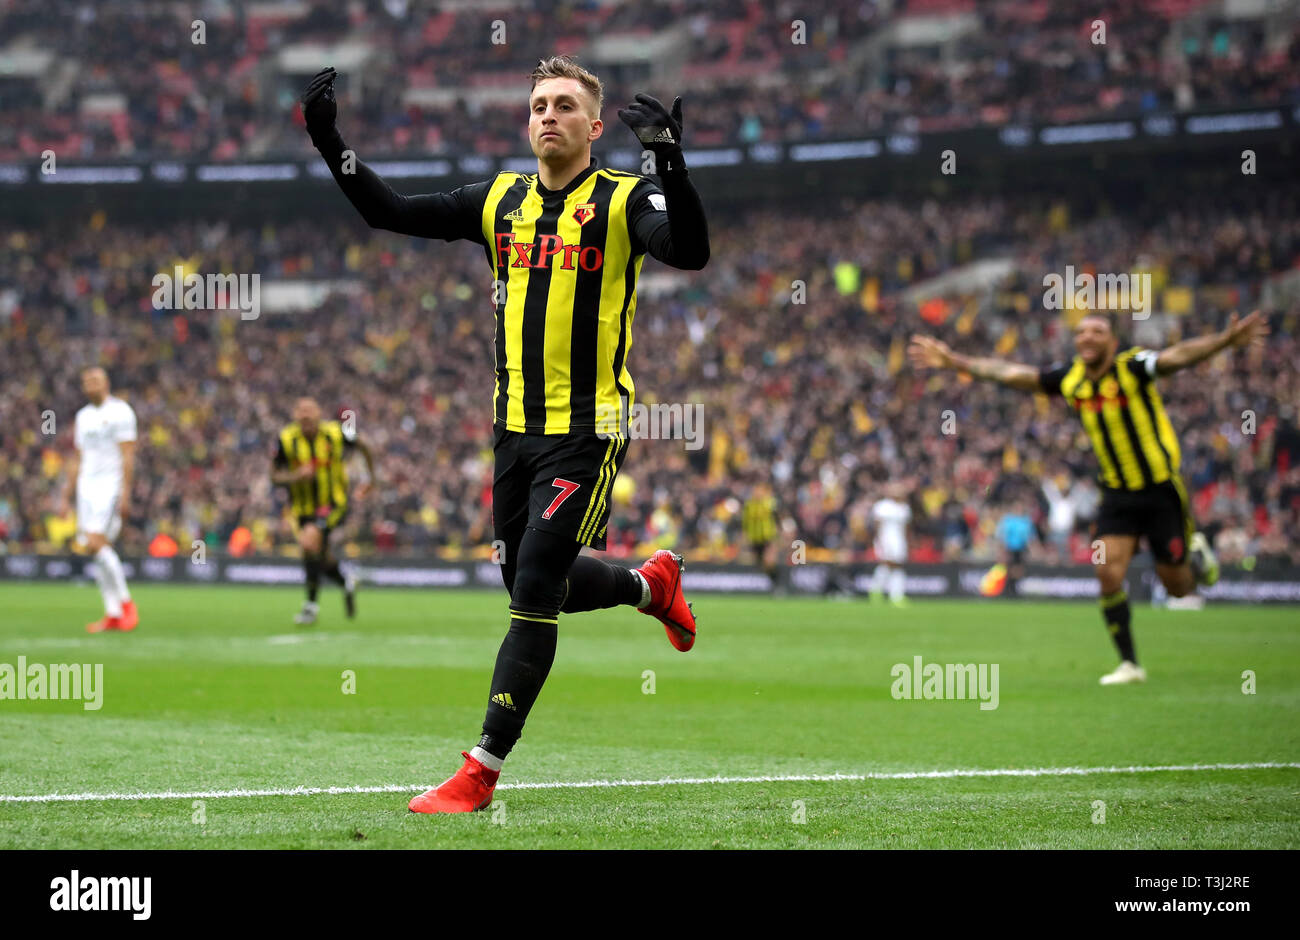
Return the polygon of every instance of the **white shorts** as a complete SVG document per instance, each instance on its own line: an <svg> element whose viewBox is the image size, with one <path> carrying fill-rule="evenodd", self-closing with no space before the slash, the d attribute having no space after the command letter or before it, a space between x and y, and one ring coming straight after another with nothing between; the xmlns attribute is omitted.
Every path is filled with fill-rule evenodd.
<svg viewBox="0 0 1300 940"><path fill-rule="evenodd" d="M878 561L901 565L905 564L907 560L907 547L905 541L893 539L877 540L875 544L875 553Z"/></svg>
<svg viewBox="0 0 1300 940"><path fill-rule="evenodd" d="M118 501L121 485L105 486L78 487L76 511L77 521L77 531L79 535L99 534L104 536L110 543L116 540L121 528L121 520L118 511Z"/></svg>

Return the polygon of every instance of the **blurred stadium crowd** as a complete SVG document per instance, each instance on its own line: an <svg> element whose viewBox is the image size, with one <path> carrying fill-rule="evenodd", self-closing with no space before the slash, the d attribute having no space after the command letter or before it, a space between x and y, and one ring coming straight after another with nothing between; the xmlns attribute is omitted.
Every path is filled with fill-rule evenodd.
<svg viewBox="0 0 1300 940"><path fill-rule="evenodd" d="M815 4L745 0L638 0L634 2L547 2L455 7L415 0L368 0L354 3L133 0L110 4L76 0L0 0L0 160L28 159L48 148L65 158L177 157L219 160L311 153L295 103L310 74L326 63L338 66L348 139L366 140L370 155L526 154L524 80L541 50L579 53L606 78L605 125L618 132L617 110L638 91L668 89L684 94L692 147L843 138L885 131L922 131L1300 102L1300 31L1295 4L1261 5L1223 16L1206 0L1146 0L1098 5L1090 0L820 0ZM1099 17L1107 22L1105 43L1093 42ZM197 20L203 23L203 43L194 43Z"/></svg>
<svg viewBox="0 0 1300 940"><path fill-rule="evenodd" d="M983 197L754 209L712 221L713 258L704 274L684 275L647 258L630 362L640 402L702 403L705 446L690 451L682 440L635 440L614 494L609 550L637 556L648 546L688 548L695 558L745 558L742 508L757 486L772 486L784 550L801 538L811 559L869 559L868 511L887 480L906 481L915 512L914 559L995 557L997 521L1004 512L1027 505L1041 532L1030 557L1088 557L1087 523L1095 507L1094 464L1076 418L1058 401L910 370L903 347L913 331L935 332L961 350L1045 364L1072 356L1067 313L1042 311L1042 276L1070 265L1152 273L1157 314L1132 326L1131 340L1155 346L1223 324L1232 309L1247 310L1300 263L1300 185L1278 192L1199 199L1173 210L1085 215L1063 202ZM0 542L11 551L66 547L73 523L54 514L79 398L78 368L100 362L138 413L141 439L131 521L121 543L129 554L201 537L222 550L267 551L290 545L281 493L268 480L275 437L297 395L314 391L329 412L351 409L377 456L379 486L349 517L351 550L477 557L490 546L492 323L489 276L480 249L309 222L251 227L205 222L134 227L97 215L4 232L0 242ZM1184 472L1200 520L1228 564L1300 560L1300 302L1271 304L1272 336L1263 350L1235 352L1160 382L1184 451ZM243 319L231 312L153 310L150 280L177 264L197 272L259 272L265 282L328 281L333 288L315 310ZM988 286L959 280L943 290L914 291L990 258L1007 266ZM57 435L42 433L47 411L57 419Z"/></svg>

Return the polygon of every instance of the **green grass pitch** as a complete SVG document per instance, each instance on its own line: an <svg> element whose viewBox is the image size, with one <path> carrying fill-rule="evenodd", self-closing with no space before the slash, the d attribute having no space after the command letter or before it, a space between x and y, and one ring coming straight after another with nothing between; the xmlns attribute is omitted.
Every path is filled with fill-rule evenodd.
<svg viewBox="0 0 1300 940"><path fill-rule="evenodd" d="M506 784L742 777L728 782L499 789L492 810L454 818L408 814L408 797L450 775L477 737L496 649L507 627L504 592L373 591L361 593L359 619L345 621L337 590L323 590L320 625L303 631L290 623L302 596L291 588L141 585L135 592L143 623L134 634L89 636L83 624L98 615L98 594L88 585L0 584L0 663L103 663L103 705L94 712L73 701L0 700L0 848L660 848L840 847L1293 848L1300 846L1300 769L1288 767L1011 776L772 780L797 775L876 775L939 770L1180 766L1300 762L1300 634L1296 608L1210 607L1198 613L1135 608L1135 635L1150 681L1142 686L1100 688L1096 680L1115 660L1094 604L918 601L903 611L854 601L696 596L701 636L694 652L676 653L656 622L627 608L563 617L556 665L501 781ZM999 706L982 711L975 700L895 700L890 667L919 655L927 663L998 663ZM170 793L182 796L124 800L13 801L13 795ZM234 796L217 793L298 788L392 788L391 792ZM1255 672L1256 694L1242 693L1245 670ZM345 670L355 676L355 694L344 694Z"/></svg>

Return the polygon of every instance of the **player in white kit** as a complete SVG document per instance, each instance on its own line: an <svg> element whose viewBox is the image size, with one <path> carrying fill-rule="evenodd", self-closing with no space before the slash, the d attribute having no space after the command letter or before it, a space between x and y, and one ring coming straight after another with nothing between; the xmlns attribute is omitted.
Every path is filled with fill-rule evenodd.
<svg viewBox="0 0 1300 940"><path fill-rule="evenodd" d="M109 380L103 368L91 367L82 372L82 388L90 403L78 410L75 421L75 451L71 461L61 511L65 514L75 489L78 535L95 561L94 575L104 601L105 617L87 626L87 631L95 633L111 630L131 631L138 624L138 613L128 590L121 561L112 546L129 511L129 500L133 478L137 425L135 413L126 402L110 394Z"/></svg>
<svg viewBox="0 0 1300 940"><path fill-rule="evenodd" d="M906 491L902 484L892 483L885 488L885 497L874 504L870 516L875 533L874 548L879 563L873 575L870 590L871 600L878 600L887 584L891 603L900 606L906 603L904 566L908 552L907 535L912 513L905 499Z"/></svg>

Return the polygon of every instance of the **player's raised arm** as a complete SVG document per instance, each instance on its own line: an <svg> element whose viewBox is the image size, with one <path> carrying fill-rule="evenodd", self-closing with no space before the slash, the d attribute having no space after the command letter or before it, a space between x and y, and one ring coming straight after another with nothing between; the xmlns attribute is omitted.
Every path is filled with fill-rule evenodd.
<svg viewBox="0 0 1300 940"><path fill-rule="evenodd" d="M355 440L354 445L361 453L365 462L368 475L373 482L375 475L375 466L372 451L367 441L363 438L359 436Z"/></svg>
<svg viewBox="0 0 1300 940"><path fill-rule="evenodd" d="M964 371L976 378L994 381L1012 388L1028 391L1043 391L1040 381L1040 370L1033 366L993 358L971 357L953 352L947 344L933 337L918 334L913 336L907 352L914 367Z"/></svg>
<svg viewBox="0 0 1300 940"><path fill-rule="evenodd" d="M450 241L465 238L482 241L479 219L483 200L474 205L478 187L463 187L452 192L406 196L396 193L382 178L353 155L345 163L345 153L348 149L335 124L337 108L333 85L337 74L333 68L326 68L315 76L300 101L307 130L343 192L370 226L403 234Z"/></svg>
<svg viewBox="0 0 1300 940"><path fill-rule="evenodd" d="M358 486L355 494L359 499L364 498L373 489L375 482L375 465L372 451L368 443L360 434L356 434L352 439L348 440L345 433L345 448L354 448L361 453L366 467L367 477L365 481Z"/></svg>
<svg viewBox="0 0 1300 940"><path fill-rule="evenodd" d="M618 112L620 119L631 128L643 146L654 154L656 170L660 178L662 193L648 192L629 207L629 223L635 237L651 256L670 266L686 270L700 270L706 265L710 255L707 223L702 202L687 173L681 144L682 122L681 97L675 98L671 114L656 98L638 93L634 102Z"/></svg>
<svg viewBox="0 0 1300 940"><path fill-rule="evenodd" d="M1234 312L1226 329L1209 335L1182 341L1160 351L1155 360L1156 374L1164 375L1192 366L1211 357L1224 349L1262 343L1269 331L1267 322L1257 309L1243 320L1238 320L1238 314Z"/></svg>

